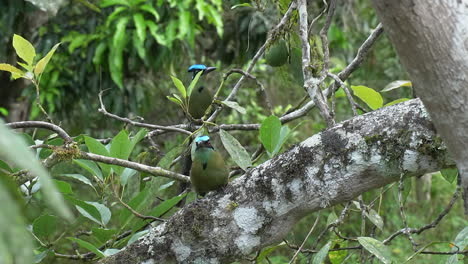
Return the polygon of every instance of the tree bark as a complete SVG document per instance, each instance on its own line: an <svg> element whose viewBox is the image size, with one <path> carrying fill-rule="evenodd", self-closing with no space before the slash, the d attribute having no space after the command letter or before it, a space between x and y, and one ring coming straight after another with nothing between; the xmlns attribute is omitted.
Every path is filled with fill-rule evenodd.
<svg viewBox="0 0 468 264"><path fill-rule="evenodd" d="M164 223L150 230L148 234L116 254L101 260L101 263L227 263L246 256L266 246L279 242L301 218L312 212L351 200L364 192L397 181L402 173L408 176L422 175L428 172L439 170L453 164L449 159L441 139L437 136L433 126L420 100L416 99L360 116L344 122L311 137L278 156L250 170L244 175L234 180L223 190L210 193L204 198L187 205Z"/></svg>
<svg viewBox="0 0 468 264"><path fill-rule="evenodd" d="M430 114L436 128L445 142L457 165L461 178L464 195L465 214L468 214L468 58L468 2L460 0L438 0L434 1L418 0L402 0L386 1L372 0L373 4L388 36L396 48L402 63L411 77L416 94L420 97Z"/></svg>

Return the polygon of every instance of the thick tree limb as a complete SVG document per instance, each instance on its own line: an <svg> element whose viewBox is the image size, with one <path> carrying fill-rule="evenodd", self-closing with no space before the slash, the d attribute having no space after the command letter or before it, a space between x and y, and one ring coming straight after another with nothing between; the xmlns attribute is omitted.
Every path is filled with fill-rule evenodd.
<svg viewBox="0 0 468 264"><path fill-rule="evenodd" d="M186 206L166 222L152 229L149 234L120 252L101 261L101 263L226 263L243 257L263 247L279 242L301 218L312 212L348 201L366 191L397 181L402 173L411 176L419 175L453 165L440 138L436 136L434 128L420 101L416 99L360 116L336 125L332 128L311 137L282 154L264 163L231 182L224 190L212 193Z"/></svg>
<svg viewBox="0 0 468 264"><path fill-rule="evenodd" d="M399 55L401 61L411 77L416 94L420 97L432 117L434 124L447 146L457 164L462 180L462 188L464 189L465 213L468 214L468 84L468 3L464 1L435 1L413 0L381 1L372 0L373 5Z"/></svg>

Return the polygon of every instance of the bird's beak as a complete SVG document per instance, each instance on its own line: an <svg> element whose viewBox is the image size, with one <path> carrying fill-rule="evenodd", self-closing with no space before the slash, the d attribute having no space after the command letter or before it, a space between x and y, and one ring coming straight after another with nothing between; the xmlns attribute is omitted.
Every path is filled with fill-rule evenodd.
<svg viewBox="0 0 468 264"><path fill-rule="evenodd" d="M207 67L204 71L203 75L204 74L207 74L212 71L216 70L216 67Z"/></svg>

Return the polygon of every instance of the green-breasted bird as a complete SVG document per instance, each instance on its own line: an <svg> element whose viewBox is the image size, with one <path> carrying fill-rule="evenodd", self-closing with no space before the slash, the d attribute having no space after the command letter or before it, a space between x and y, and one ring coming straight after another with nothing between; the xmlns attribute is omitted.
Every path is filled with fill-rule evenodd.
<svg viewBox="0 0 468 264"><path fill-rule="evenodd" d="M198 136L193 143L192 160L192 165L190 173L191 182L196 192L202 195L210 191L218 189L226 185L228 181L229 172L220 153L215 150L211 144L209 136Z"/></svg>
<svg viewBox="0 0 468 264"><path fill-rule="evenodd" d="M208 67L204 65L200 64L196 64L189 67L188 72L192 72L192 80L200 71L204 71L203 72L199 79L196 86L191 93L189 100L189 108L188 110L191 116L196 119L199 119L203 117L207 108L208 108L212 101L213 97L207 86L204 81L206 75L210 72L216 69L215 67Z"/></svg>

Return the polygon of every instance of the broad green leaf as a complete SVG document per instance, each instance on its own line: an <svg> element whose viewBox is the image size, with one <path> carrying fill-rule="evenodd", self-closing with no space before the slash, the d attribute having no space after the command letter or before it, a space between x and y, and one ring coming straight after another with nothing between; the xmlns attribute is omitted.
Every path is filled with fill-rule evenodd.
<svg viewBox="0 0 468 264"><path fill-rule="evenodd" d="M74 204L76 208L79 212L81 214L85 217L99 224L102 224L101 219L101 214L97 208L93 205L81 200L76 199L70 196L65 196L65 198L73 204Z"/></svg>
<svg viewBox="0 0 468 264"><path fill-rule="evenodd" d="M256 263L263 263L263 262L266 258L267 257L275 250L281 247L287 246L285 242L281 242L280 244L272 246L267 247L263 249L262 250L260 254L259 254L255 260Z"/></svg>
<svg viewBox="0 0 468 264"><path fill-rule="evenodd" d="M116 19L122 16L121 12L122 13L129 10L127 7L119 6L120 7L116 7L113 12L109 15L107 17L105 25L107 27L111 27L112 22Z"/></svg>
<svg viewBox="0 0 468 264"><path fill-rule="evenodd" d="M169 169L170 165L175 158L183 151L185 147L182 145L180 145L172 149L158 162L158 166L165 169Z"/></svg>
<svg viewBox="0 0 468 264"><path fill-rule="evenodd" d="M42 186L41 189L44 196L44 201L59 213L63 217L69 220L72 219L71 213L66 206L60 193L56 189L47 171L43 168L41 164L35 157L33 153L26 145L21 136L9 130L4 124L3 120L0 118L0 159L7 159L18 167L26 169L35 173L35 175L39 176L39 182Z"/></svg>
<svg viewBox="0 0 468 264"><path fill-rule="evenodd" d="M37 77L42 73L53 55L60 44L59 42L58 44L54 45L51 50L47 53L47 55L40 60L39 61L36 65L34 69L34 73L36 76Z"/></svg>
<svg viewBox="0 0 468 264"><path fill-rule="evenodd" d="M140 129L135 136L131 138L130 143L130 147L126 150L128 151L127 155L127 159L128 158L136 145L137 144L145 137L148 131L147 129L143 128L144 129Z"/></svg>
<svg viewBox="0 0 468 264"><path fill-rule="evenodd" d="M95 65L98 66L102 64L102 60L104 52L106 51L108 47L106 42L101 42L96 46L93 58L93 60L92 60Z"/></svg>
<svg viewBox="0 0 468 264"><path fill-rule="evenodd" d="M109 158L110 154L108 150L107 150L105 146L95 139L91 137L87 136L85 136L85 143L88 148L88 150L92 153L104 156L108 156ZM110 173L111 169L111 165L99 162L98 164L102 169L103 175L105 179Z"/></svg>
<svg viewBox="0 0 468 264"><path fill-rule="evenodd" d="M220 132L220 137L225 148L236 163L240 167L245 171L246 170L253 165L250 156L243 146L239 143L237 139L224 130L220 129L219 134Z"/></svg>
<svg viewBox="0 0 468 264"><path fill-rule="evenodd" d="M145 230L138 232L133 235L129 240L127 243L127 246L131 244L137 240L141 237L145 235L150 231L148 230Z"/></svg>
<svg viewBox="0 0 468 264"><path fill-rule="evenodd" d="M32 65L36 54L35 50L32 44L27 40L20 36L16 34L14 34L13 39L13 46L15 50L17 55L22 59L29 65Z"/></svg>
<svg viewBox="0 0 468 264"><path fill-rule="evenodd" d="M248 3L243 3L241 4L237 4L232 6L231 9L234 9L240 7L252 7L252 5Z"/></svg>
<svg viewBox="0 0 468 264"><path fill-rule="evenodd" d="M458 172L457 168L448 168L440 171L441 175L445 178L444 179L450 183L453 183L454 179L456 179Z"/></svg>
<svg viewBox="0 0 468 264"><path fill-rule="evenodd" d="M128 17L121 17L116 23L115 32L113 36L112 43L112 47L110 50L109 65L111 72L111 76L114 82L122 89L123 87L123 54L126 43L127 43L126 28L130 18Z"/></svg>
<svg viewBox="0 0 468 264"><path fill-rule="evenodd" d="M454 242L460 250L460 251L465 250L465 249L468 245L468 227L466 227L458 233L456 237Z"/></svg>
<svg viewBox="0 0 468 264"><path fill-rule="evenodd" d="M13 172L13 171L7 163L1 160L0 161L0 168L6 170L8 172Z"/></svg>
<svg viewBox="0 0 468 264"><path fill-rule="evenodd" d="M128 203L127 204L136 211L138 212L145 206L150 193L149 188L145 188L144 190L139 193ZM123 228L135 217L131 211L126 208L123 208L119 216L121 229L125 229Z"/></svg>
<svg viewBox="0 0 468 264"><path fill-rule="evenodd" d="M182 96L183 99L187 98L187 93L185 87L182 82L178 78L174 76L170 76L174 84L179 91Z"/></svg>
<svg viewBox="0 0 468 264"><path fill-rule="evenodd" d="M411 87L412 85L411 81L405 80L398 80L390 83L386 86L385 87L381 92L386 92L402 87Z"/></svg>
<svg viewBox="0 0 468 264"><path fill-rule="evenodd" d="M51 251L48 249L44 250L42 252L38 253L35 252L34 259L34 263L38 263L42 262L42 259L43 261L46 256L47 258L47 256Z"/></svg>
<svg viewBox="0 0 468 264"><path fill-rule="evenodd" d="M271 115L271 116L265 119L262 123L260 129L260 139L263 145L268 152L271 157L273 155L272 154L279 143L281 131L281 122L277 116Z"/></svg>
<svg viewBox="0 0 468 264"><path fill-rule="evenodd" d="M379 214L374 210L372 209L371 208L369 212L365 212L366 217L376 226L381 230L383 229L383 221Z"/></svg>
<svg viewBox="0 0 468 264"><path fill-rule="evenodd" d="M165 46L169 46L169 44L164 34L158 34L158 30L159 28L157 24L150 20L146 20L146 24L149 29L151 34L158 44Z"/></svg>
<svg viewBox="0 0 468 264"><path fill-rule="evenodd" d="M92 175L102 181L103 180L103 176L101 171L94 161L84 160L76 159L78 160L73 160L73 162L86 170Z"/></svg>
<svg viewBox="0 0 468 264"><path fill-rule="evenodd" d="M280 132L280 136L279 141L274 150L272 154L273 156L277 154L280 150L283 144L285 143L291 132L291 131L288 126L284 125L286 126L282 126Z"/></svg>
<svg viewBox="0 0 468 264"><path fill-rule="evenodd" d="M72 240L70 241L76 242L79 246L84 248L94 253L98 256L102 258L106 257L105 256L104 253L97 248L97 247L92 244L88 242L77 238L71 237L67 237L67 239Z"/></svg>
<svg viewBox="0 0 468 264"><path fill-rule="evenodd" d="M21 212L17 202L13 199L3 184L0 184L0 199L2 202L2 217L0 217L0 231L2 235L0 237L0 254L2 263L33 263L33 245L31 236L27 231L24 221L24 217ZM1 174L0 177L4 177ZM0 135L5 136L0 133Z"/></svg>
<svg viewBox="0 0 468 264"><path fill-rule="evenodd" d="M120 176L120 181L122 186L125 186L128 182L129 179L137 173L137 171L133 169L128 168L124 168Z"/></svg>
<svg viewBox="0 0 468 264"><path fill-rule="evenodd" d="M392 263L392 256L391 256L389 248L386 246L381 242L380 241L370 237L358 237L358 240L361 245L368 251L375 256L381 261L386 264L388 264Z"/></svg>
<svg viewBox="0 0 468 264"><path fill-rule="evenodd" d="M332 212L328 215L327 220L327 226L328 226L336 221L338 218L335 212L334 211L330 211Z"/></svg>
<svg viewBox="0 0 468 264"><path fill-rule="evenodd" d="M138 38L142 41L144 41L146 37L146 25L145 20L143 14L139 13L135 13L133 16L134 23L136 27L136 30Z"/></svg>
<svg viewBox="0 0 468 264"><path fill-rule="evenodd" d="M85 202L87 203L94 206L99 212L101 217L101 223L105 226L110 221L111 217L111 212L109 209L109 208L102 204L95 202Z"/></svg>
<svg viewBox="0 0 468 264"><path fill-rule="evenodd" d="M314 257L312 264L322 264L325 260L329 251L330 247L332 243L330 240L328 243L324 245Z"/></svg>
<svg viewBox="0 0 468 264"><path fill-rule="evenodd" d="M84 176L80 174L61 174L59 175L64 177L71 178L72 178L77 180L85 184L91 186L94 190L94 187L92 183L89 179Z"/></svg>
<svg viewBox="0 0 468 264"><path fill-rule="evenodd" d="M461 261L459 261L458 257L459 255L457 254L453 254L455 255L450 256L445 263L446 264L465 264Z"/></svg>
<svg viewBox="0 0 468 264"><path fill-rule="evenodd" d="M348 254L348 250L341 250L337 251L329 251L328 256L332 264L339 264L343 263L344 259L346 258ZM331 248L335 249L338 248L344 248L348 247L348 242L346 241L333 241L336 243L332 244Z"/></svg>
<svg viewBox="0 0 468 264"><path fill-rule="evenodd" d="M116 158L127 160L131 150L130 151L131 146L127 131L126 130L122 130L112 139L110 147L110 156ZM120 166L114 165L112 165L112 168L120 175L121 175L124 168Z"/></svg>
<svg viewBox="0 0 468 264"><path fill-rule="evenodd" d="M410 100L411 99L405 98L399 98L401 99L397 99L384 105L385 107L388 106L389 106L399 103Z"/></svg>
<svg viewBox="0 0 468 264"><path fill-rule="evenodd" d="M193 89L196 85L197 84L200 77L203 73L203 71L201 71L197 73L195 77L191 82L188 88L187 89L187 97L190 97L191 93L192 93Z"/></svg>
<svg viewBox="0 0 468 264"><path fill-rule="evenodd" d="M171 181L167 183L162 185L158 188L158 191L161 191L166 189L173 185L175 182L176 181Z"/></svg>
<svg viewBox="0 0 468 264"><path fill-rule="evenodd" d="M241 106L236 102L232 101L219 101L223 104L237 111L242 114L246 114L247 113L245 108Z"/></svg>
<svg viewBox="0 0 468 264"><path fill-rule="evenodd" d="M183 193L182 195L176 196L161 203L147 214L148 215L156 217L160 217L161 216L167 212L179 203L188 193ZM140 219L137 224L135 224L132 228L133 231L139 230L146 225L147 221Z"/></svg>
<svg viewBox="0 0 468 264"><path fill-rule="evenodd" d="M144 40L141 40L138 36L137 31L133 31L132 38L134 48L136 48L138 56L143 60L147 59L146 58L146 52Z"/></svg>
<svg viewBox="0 0 468 264"><path fill-rule="evenodd" d="M100 244L100 245L104 244L109 240L115 235L117 234L118 230L110 229L98 228L94 227L91 229L94 237Z"/></svg>
<svg viewBox="0 0 468 264"><path fill-rule="evenodd" d="M73 192L70 184L66 182L57 180L53 180L57 188L61 193L66 194L72 194Z"/></svg>
<svg viewBox="0 0 468 264"><path fill-rule="evenodd" d="M21 77L25 75L25 72L9 64L4 63L0 63L0 70L10 72L11 74L15 74Z"/></svg>
<svg viewBox="0 0 468 264"><path fill-rule="evenodd" d="M56 231L57 227L58 217L46 214L42 215L35 219L32 226L32 230L35 235L41 239L48 241L51 237L52 238Z"/></svg>
<svg viewBox="0 0 468 264"><path fill-rule="evenodd" d="M62 138L54 138L46 141L45 144L56 146L60 146L63 145L64 141ZM51 155L53 152L53 150L46 148L42 148L39 152L39 157L40 159L44 159Z"/></svg>
<svg viewBox="0 0 468 264"><path fill-rule="evenodd" d="M360 99L365 103L373 110L375 110L383 106L383 99L381 95L373 89L365 86L350 86L353 91L354 95Z"/></svg>

